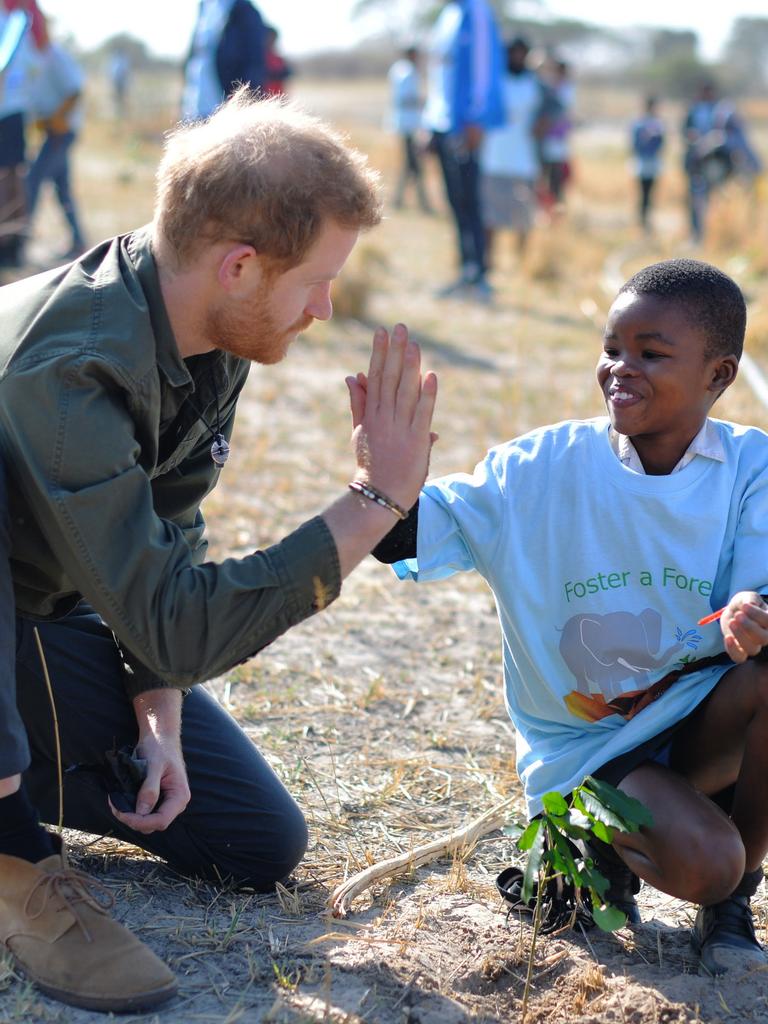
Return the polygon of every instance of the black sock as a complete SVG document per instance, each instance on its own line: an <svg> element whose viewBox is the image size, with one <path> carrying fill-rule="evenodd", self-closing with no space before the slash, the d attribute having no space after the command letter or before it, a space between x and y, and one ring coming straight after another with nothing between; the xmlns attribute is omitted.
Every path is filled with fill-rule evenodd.
<svg viewBox="0 0 768 1024"><path fill-rule="evenodd" d="M745 873L741 881L734 891L732 895L750 898L755 895L760 884L763 880L763 871L762 866L752 871Z"/></svg>
<svg viewBox="0 0 768 1024"><path fill-rule="evenodd" d="M22 786L16 793L0 798L0 854L12 856L35 863L58 852L51 835L40 825L38 815Z"/></svg>

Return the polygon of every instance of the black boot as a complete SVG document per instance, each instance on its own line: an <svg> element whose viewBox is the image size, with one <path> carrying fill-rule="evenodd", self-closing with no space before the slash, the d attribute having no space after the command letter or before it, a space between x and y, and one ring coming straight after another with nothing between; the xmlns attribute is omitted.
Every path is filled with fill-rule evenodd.
<svg viewBox="0 0 768 1024"><path fill-rule="evenodd" d="M700 974L721 975L732 969L744 970L757 966L764 966L768 961L765 951L756 938L750 902L763 878L762 867L746 873L733 893L720 903L699 907L691 935L691 946L700 957Z"/></svg>
<svg viewBox="0 0 768 1024"><path fill-rule="evenodd" d="M607 879L609 884L605 896L605 902L626 914L628 924L641 924L641 917L635 898L641 887L641 880L621 859L612 846L597 839L593 838L583 842L584 858L591 858L597 870Z"/></svg>

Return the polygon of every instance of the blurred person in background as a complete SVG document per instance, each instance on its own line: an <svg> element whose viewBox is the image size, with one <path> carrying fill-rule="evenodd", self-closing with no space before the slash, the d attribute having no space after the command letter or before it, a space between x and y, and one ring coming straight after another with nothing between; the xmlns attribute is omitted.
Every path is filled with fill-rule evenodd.
<svg viewBox="0 0 768 1024"><path fill-rule="evenodd" d="M208 117L239 84L247 85L254 90L263 89L267 76L265 58L266 45L264 24L258 9L248 0L200 0L197 18L189 51L184 66L184 84L182 98L182 117L185 121Z"/></svg>
<svg viewBox="0 0 768 1024"><path fill-rule="evenodd" d="M644 113L632 123L630 131L630 142L633 161L633 170L638 183L639 201L638 207L639 225L648 234L651 228L650 217L654 188L661 169L661 156L665 139L665 128L657 113L658 102L654 96L647 96L644 101Z"/></svg>
<svg viewBox="0 0 768 1024"><path fill-rule="evenodd" d="M107 71L111 85L114 111L116 117L121 120L126 116L128 97L132 68L132 63L130 55L126 47L121 45L116 45L111 51L109 57Z"/></svg>
<svg viewBox="0 0 768 1024"><path fill-rule="evenodd" d="M540 140L540 153L543 175L543 206L550 212L560 212L564 204L566 186L572 176L572 167L570 151L570 137L573 126L573 109L575 102L575 85L571 78L568 63L550 55L540 70L540 74L549 92L548 109Z"/></svg>
<svg viewBox="0 0 768 1024"><path fill-rule="evenodd" d="M709 202L712 191L734 175L751 182L761 169L761 161L748 139L744 123L730 102L720 97L716 83L710 79L701 83L694 99L686 113L682 128L684 147L684 169L688 179L688 206L692 241L697 245L703 239Z"/></svg>
<svg viewBox="0 0 768 1024"><path fill-rule="evenodd" d="M442 8L428 40L427 97L423 119L425 128L431 133L431 145L441 164L446 194L454 219L458 243L459 277L438 292L438 296L462 295L488 302L492 297L492 290L487 280L485 237L479 190L479 152L484 132L504 124L502 80L504 63L501 40L494 12L487 0L450 0Z"/></svg>
<svg viewBox="0 0 768 1024"><path fill-rule="evenodd" d="M26 155L25 134L25 122L29 100L30 81L33 74L38 47L47 36L42 16L33 0L0 0L0 268L16 268L22 264L27 222L24 181Z"/></svg>
<svg viewBox="0 0 768 1024"><path fill-rule="evenodd" d="M527 65L530 49L528 41L518 35L506 45L506 72L503 83L506 122L503 127L491 129L484 136L480 152L482 210L486 233L486 260L490 268L495 232L499 229L510 229L516 234L518 254L522 254L532 225L536 204L536 183L540 170L537 148L537 136L544 112L545 91L539 78Z"/></svg>
<svg viewBox="0 0 768 1024"><path fill-rule="evenodd" d="M30 94L30 114L43 134L43 141L29 169L26 182L28 215L30 224L34 216L42 186L47 180L51 183L70 230L70 242L61 259L74 259L86 249L70 181L70 157L72 147L82 126L82 106L80 101L83 88L83 73L80 66L66 49L55 41L49 41L47 45L41 47L38 69Z"/></svg>
<svg viewBox="0 0 768 1024"><path fill-rule="evenodd" d="M279 34L276 28L272 26L265 26L265 80L263 91L266 96L282 95L286 93L286 82L293 74L293 68L277 49Z"/></svg>
<svg viewBox="0 0 768 1024"><path fill-rule="evenodd" d="M421 210L429 215L433 212L425 189L418 137L422 121L423 98L420 71L421 54L417 47L411 46L404 50L399 59L393 63L388 72L391 100L391 126L401 140L402 162L393 198L393 204L397 209L403 206L406 189L409 183L413 183Z"/></svg>

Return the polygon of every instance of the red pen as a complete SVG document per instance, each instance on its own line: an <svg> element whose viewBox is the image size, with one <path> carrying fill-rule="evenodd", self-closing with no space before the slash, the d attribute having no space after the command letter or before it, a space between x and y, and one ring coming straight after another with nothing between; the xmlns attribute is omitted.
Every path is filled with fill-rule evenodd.
<svg viewBox="0 0 768 1024"><path fill-rule="evenodd" d="M709 624L719 619L725 610L725 608L722 608L706 616L699 620L697 624L701 626Z"/></svg>

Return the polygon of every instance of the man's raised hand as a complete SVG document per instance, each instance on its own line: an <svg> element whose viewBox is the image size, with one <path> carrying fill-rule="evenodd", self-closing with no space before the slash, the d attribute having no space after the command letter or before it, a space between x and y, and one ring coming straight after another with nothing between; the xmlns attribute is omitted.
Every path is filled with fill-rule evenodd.
<svg viewBox="0 0 768 1024"><path fill-rule="evenodd" d="M407 327L398 323L390 335L381 327L375 332L368 374L347 378L353 422L353 442L358 466L356 478L370 484L407 510L414 504L427 475L431 446L437 436L430 431L437 390L437 379L432 371L422 375L419 346L408 338Z"/></svg>

